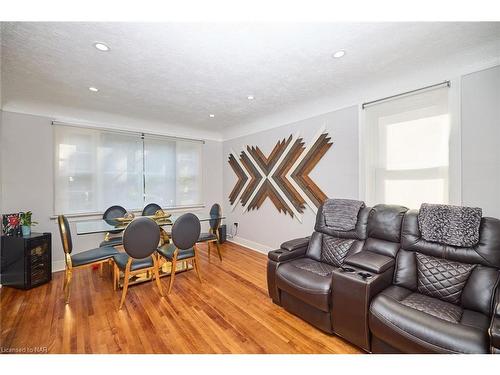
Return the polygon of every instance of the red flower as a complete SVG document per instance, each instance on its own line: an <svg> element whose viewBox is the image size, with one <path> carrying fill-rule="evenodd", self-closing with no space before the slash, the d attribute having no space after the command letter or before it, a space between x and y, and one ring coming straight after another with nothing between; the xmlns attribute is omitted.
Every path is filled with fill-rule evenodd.
<svg viewBox="0 0 500 375"><path fill-rule="evenodd" d="M16 215L10 215L12 216L8 216L8 222L11 227L17 227L19 225L20 221L19 217Z"/></svg>

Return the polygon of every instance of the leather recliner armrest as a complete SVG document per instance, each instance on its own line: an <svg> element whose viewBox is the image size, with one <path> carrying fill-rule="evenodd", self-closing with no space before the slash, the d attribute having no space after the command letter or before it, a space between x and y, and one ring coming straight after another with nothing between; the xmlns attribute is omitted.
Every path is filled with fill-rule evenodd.
<svg viewBox="0 0 500 375"><path fill-rule="evenodd" d="M306 254L307 247L302 247L295 250L291 251L290 251L283 249L274 250L269 252L268 255L268 259L269 259L276 262L283 262L302 257Z"/></svg>
<svg viewBox="0 0 500 375"><path fill-rule="evenodd" d="M308 247L310 239L310 237L306 237L302 238L299 238L287 241L281 244L280 248L288 251L292 251L297 250L304 247Z"/></svg>
<svg viewBox="0 0 500 375"><path fill-rule="evenodd" d="M362 251L346 258L344 264L353 266L361 268L370 272L378 274L382 273L390 268L394 266L395 261L391 257L379 254L369 251Z"/></svg>
<svg viewBox="0 0 500 375"><path fill-rule="evenodd" d="M496 293L495 304L492 318L491 323L489 328L490 344L492 353L500 354L500 286L498 286Z"/></svg>
<svg viewBox="0 0 500 375"><path fill-rule="evenodd" d="M308 247L309 243L310 237L306 237L304 238L299 238L287 241L281 244L281 248L277 250L274 250L268 253L268 259L278 262L282 262L290 260L304 256Z"/></svg>

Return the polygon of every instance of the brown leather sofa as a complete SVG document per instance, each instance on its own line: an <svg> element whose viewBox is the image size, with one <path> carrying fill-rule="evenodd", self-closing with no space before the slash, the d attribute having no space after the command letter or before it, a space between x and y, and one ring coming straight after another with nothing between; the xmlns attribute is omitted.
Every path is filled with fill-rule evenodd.
<svg viewBox="0 0 500 375"><path fill-rule="evenodd" d="M315 231L310 238L297 239L283 243L279 250L271 251L268 256L268 263L267 276L269 293L274 302L322 330L329 333L333 333L332 320L332 275L335 271L354 270L359 264L370 261L374 264L378 261L385 270L395 264L393 259L399 248L399 236L401 223L406 208L399 206L379 205L373 208L362 208L359 212L355 229L351 231L341 232L326 226L322 206L318 211L315 227ZM343 265L351 257L353 263L348 268ZM363 250L368 250L363 256L354 257Z"/></svg>
<svg viewBox="0 0 500 375"><path fill-rule="evenodd" d="M314 232L311 237L287 241L278 249L269 253L267 275L269 294L274 302L325 332L337 334L369 352L382 353L500 353L500 219L482 218L479 244L472 248L461 248L424 241L421 237L418 226L418 211L408 211L402 206L378 205L360 210L356 230L349 232L336 232L325 226L321 207L318 213ZM326 261L321 249L340 238L353 240L350 247L337 257L338 265ZM426 282L433 292L419 290L420 277L427 278ZM463 269L471 271L467 278L458 276ZM423 269L419 262L426 265L424 276L420 275ZM449 294L449 288L453 289L453 298Z"/></svg>
<svg viewBox="0 0 500 375"><path fill-rule="evenodd" d="M373 352L396 353L487 353L499 351L499 337L500 331L498 287L500 280L500 220L491 218L482 218L479 243L475 247L463 248L424 240L421 235L418 223L418 211L412 210L406 214L403 223L401 249L398 254L392 285L374 298L371 304L369 316L369 326L372 334L371 347Z"/></svg>
<svg viewBox="0 0 500 375"><path fill-rule="evenodd" d="M312 324L325 332L332 333L331 320L331 291L332 279L331 274L335 268L341 266L346 256L361 251L366 237L366 228L370 208L364 208L359 211L357 225L353 231L343 232L336 231L326 226L322 206L318 211L314 232L311 237L292 240L284 243L279 250L271 251L268 255L267 277L269 293L274 303L282 306L287 310Z"/></svg>

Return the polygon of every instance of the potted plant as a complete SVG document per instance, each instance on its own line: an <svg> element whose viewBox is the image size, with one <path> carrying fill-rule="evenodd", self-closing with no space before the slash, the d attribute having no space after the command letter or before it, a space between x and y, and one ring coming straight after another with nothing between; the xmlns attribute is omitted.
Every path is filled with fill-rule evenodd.
<svg viewBox="0 0 500 375"><path fill-rule="evenodd" d="M21 212L20 215L20 221L22 228L22 232L23 236L29 236L31 233L31 226L38 224L37 222L33 221L32 220L32 214L31 210L26 212Z"/></svg>

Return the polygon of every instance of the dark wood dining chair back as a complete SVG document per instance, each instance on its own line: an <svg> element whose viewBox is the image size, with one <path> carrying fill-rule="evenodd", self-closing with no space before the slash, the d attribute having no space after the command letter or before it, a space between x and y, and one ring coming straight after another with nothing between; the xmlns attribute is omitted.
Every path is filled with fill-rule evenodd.
<svg viewBox="0 0 500 375"><path fill-rule="evenodd" d="M59 215L58 218L58 224L62 243L64 252L67 254L71 254L73 246L72 243L71 233L69 223L67 219L64 215Z"/></svg>
<svg viewBox="0 0 500 375"><path fill-rule="evenodd" d="M147 205L144 208L142 212L142 216L151 216L155 214L158 210L162 210L161 206L155 203L151 203Z"/></svg>
<svg viewBox="0 0 500 375"><path fill-rule="evenodd" d="M127 254L131 257L137 259L146 258L155 252L158 246L160 238L160 231L158 226L153 219L145 217L140 217L133 220L127 227L124 232L123 239L123 246Z"/></svg>
<svg viewBox="0 0 500 375"><path fill-rule="evenodd" d="M201 225L199 220L197 216L191 213L186 213L179 217L175 222L172 228L172 232L171 234L174 245L180 250L184 250L192 248L198 240L201 230Z"/></svg>
<svg viewBox="0 0 500 375"><path fill-rule="evenodd" d="M221 224L221 218L222 212L221 207L218 203L214 203L216 204L213 204L210 210L209 214L211 218L209 222L210 227L214 234L216 234L216 232L219 228Z"/></svg>

